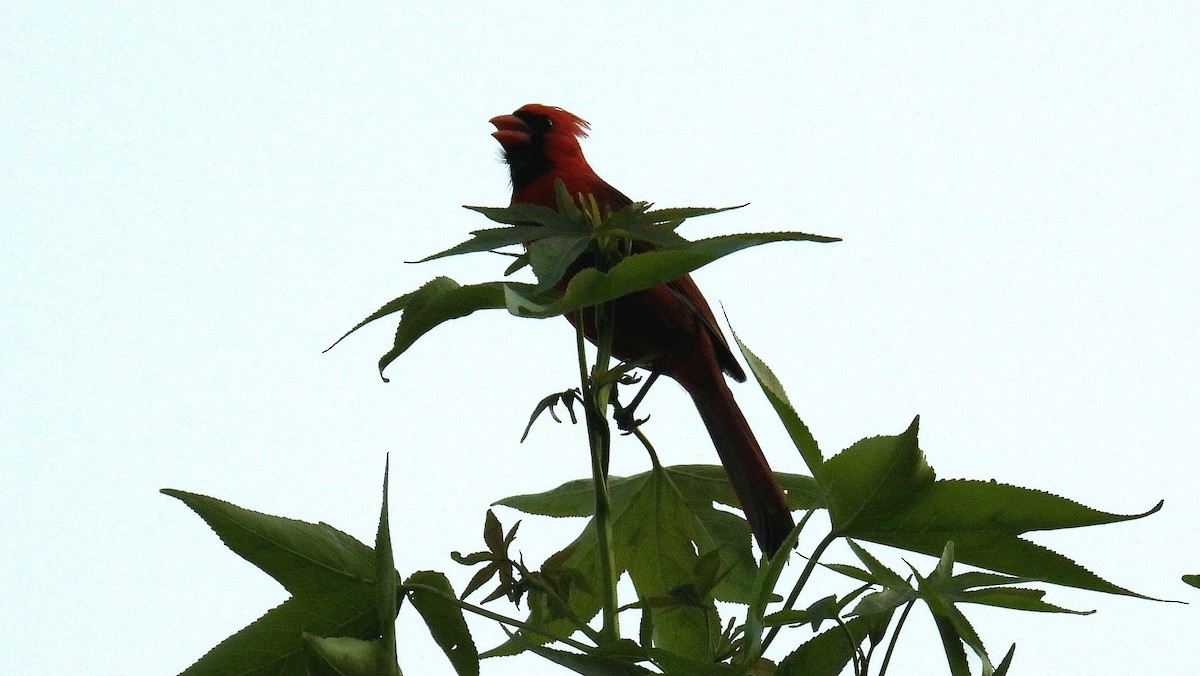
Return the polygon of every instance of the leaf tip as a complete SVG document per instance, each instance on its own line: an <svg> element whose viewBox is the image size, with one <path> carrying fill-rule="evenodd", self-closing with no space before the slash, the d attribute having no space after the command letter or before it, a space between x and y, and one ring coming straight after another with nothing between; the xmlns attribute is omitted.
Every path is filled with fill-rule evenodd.
<svg viewBox="0 0 1200 676"><path fill-rule="evenodd" d="M1139 516L1139 518L1151 515L1161 510L1166 500L1160 499L1158 503L1153 507L1144 513Z"/></svg>

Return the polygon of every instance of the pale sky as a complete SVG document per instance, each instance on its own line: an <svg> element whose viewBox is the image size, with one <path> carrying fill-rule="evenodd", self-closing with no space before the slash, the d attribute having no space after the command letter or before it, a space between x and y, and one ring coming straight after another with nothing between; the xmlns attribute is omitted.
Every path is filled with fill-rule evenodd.
<svg viewBox="0 0 1200 676"><path fill-rule="evenodd" d="M330 524L371 542L385 453L392 456L391 522L399 571L444 570L460 590L473 572L450 561L449 551L475 551L487 505L505 496L548 489L588 473L582 428L543 423L518 445L529 410L545 395L574 384L573 335L566 322L483 314L437 329L379 379L374 362L390 345L392 322L365 329L326 355L320 351L374 308L442 273L465 283L498 278L507 261L482 255L407 266L488 224L460 204L505 205L508 183L487 119L532 101L565 107L594 125L584 148L597 172L630 196L666 206L751 206L688 225L692 237L735 231L799 230L843 237L837 245L779 244L733 256L695 275L711 302L722 304L743 339L774 368L828 456L862 437L900 432L920 413L922 447L939 476L990 479L1053 491L1102 510L1133 514L1165 499L1163 512L1138 522L1035 537L1115 583L1155 597L1200 601L1179 575L1200 572L1196 531L1200 309L1200 12L1193 3L760 3L752 10L727 3L606 3L603 10L560 3L131 4L8 2L0 9L0 438L5 483L0 495L0 618L3 674L172 674L287 597L273 581L224 548L203 522L159 487L206 493L263 512ZM1197 608L1050 588L1047 601L1098 613L1082 618L966 609L996 660L1016 641L1014 673L1189 674L1193 668ZM646 402L650 433L666 463L717 462L693 408L677 386L661 384ZM948 673L928 613L914 610L889 674ZM756 386L734 387L776 470L806 471ZM410 674L453 673L409 607L401 613L401 666ZM518 548L538 563L582 526L499 511L505 524L523 518ZM534 657L484 662L484 674L558 673ZM617 447L616 474L644 471L644 455L632 441ZM491 624L474 623L481 648L504 638ZM809 600L844 588L818 577ZM899 553L868 547L900 567ZM924 571L932 559L902 555Z"/></svg>

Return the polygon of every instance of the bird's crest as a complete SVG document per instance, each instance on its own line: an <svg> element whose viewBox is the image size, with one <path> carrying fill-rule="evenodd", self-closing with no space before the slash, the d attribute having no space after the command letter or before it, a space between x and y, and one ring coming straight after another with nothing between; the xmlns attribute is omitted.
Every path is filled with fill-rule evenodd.
<svg viewBox="0 0 1200 676"><path fill-rule="evenodd" d="M526 112L544 117L550 121L555 131L569 134L576 137L587 137L587 131L590 127L589 122L561 108L539 104L526 104L517 110L516 113Z"/></svg>

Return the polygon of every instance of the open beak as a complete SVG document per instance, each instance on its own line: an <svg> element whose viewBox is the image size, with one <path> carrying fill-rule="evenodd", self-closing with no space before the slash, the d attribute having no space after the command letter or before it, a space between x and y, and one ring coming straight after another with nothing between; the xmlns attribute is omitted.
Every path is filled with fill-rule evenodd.
<svg viewBox="0 0 1200 676"><path fill-rule="evenodd" d="M507 114L495 117L488 121L498 130L491 134L503 147L526 144L530 143L530 135L528 126L524 121L512 114Z"/></svg>

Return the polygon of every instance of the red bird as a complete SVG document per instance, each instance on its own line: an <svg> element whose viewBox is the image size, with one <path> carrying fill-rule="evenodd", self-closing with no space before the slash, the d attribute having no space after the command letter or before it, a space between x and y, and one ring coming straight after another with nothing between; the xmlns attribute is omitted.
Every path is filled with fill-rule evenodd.
<svg viewBox="0 0 1200 676"><path fill-rule="evenodd" d="M614 300L616 321L612 351L618 359L643 363L653 372L666 375L678 382L693 399L761 549L772 556L795 525L782 490L724 378L725 373L740 382L747 380L717 325L715 316L691 276L685 275L667 283ZM511 204L534 204L556 209L554 181L561 179L570 195L593 194L602 210L615 212L631 204L632 200L600 178L584 158L579 141L589 127L586 121L560 108L529 103L511 114L498 116L489 121L498 129L492 134L501 145L510 171L513 192Z"/></svg>

